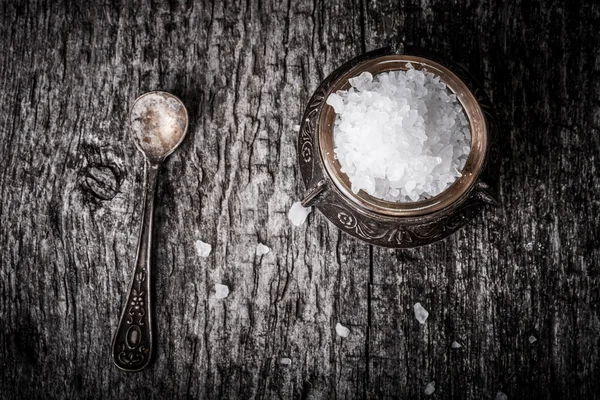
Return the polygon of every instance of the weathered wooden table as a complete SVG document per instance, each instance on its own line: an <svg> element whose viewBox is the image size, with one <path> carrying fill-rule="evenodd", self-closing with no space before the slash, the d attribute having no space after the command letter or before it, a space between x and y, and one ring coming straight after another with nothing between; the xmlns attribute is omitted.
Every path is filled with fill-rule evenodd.
<svg viewBox="0 0 600 400"><path fill-rule="evenodd" d="M592 1L323 1L199 2L174 0L169 3L5 1L0 6L0 398L425 398L424 387L435 380L435 399L493 399L500 390L511 399L556 398L592 399L600 394L600 160L600 6ZM399 39L432 50L463 64L483 82L501 118L503 163L499 209L490 209L453 237L430 247L400 251L370 247L338 231L316 212L299 229L289 224L286 212L303 190L297 166L295 126L312 91L328 73L349 58ZM118 371L110 361L110 346L128 283L140 219L143 160L131 143L126 125L128 109L137 95L157 88L179 95L190 111L190 133L183 146L167 161L159 186L155 228L157 355L150 368L134 375ZM418 301L431 313L425 325L418 324L411 307ZM214 246L207 259L198 258L194 244L199 238ZM225 300L214 299L214 284L226 283L232 291ZM253 254L258 241L269 245L273 252L259 258ZM352 330L345 340L335 334L338 321Z"/></svg>

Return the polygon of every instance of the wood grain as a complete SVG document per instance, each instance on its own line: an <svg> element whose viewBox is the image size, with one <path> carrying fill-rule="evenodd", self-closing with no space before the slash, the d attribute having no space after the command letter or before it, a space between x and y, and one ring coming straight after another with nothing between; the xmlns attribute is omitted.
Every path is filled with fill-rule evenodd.
<svg viewBox="0 0 600 400"><path fill-rule="evenodd" d="M600 177L600 6L591 1L390 1L386 0L201 2L49 2L34 0L27 2L4 1L0 6L0 362L0 398L396 398L425 398L425 384L436 381L435 399L493 399L500 390L511 399L597 397L600 372ZM400 39L455 59L482 81L501 117L503 163L499 209L487 211L466 228L437 245L407 251L373 248L341 233L316 212L299 229L288 223L286 212L303 191L296 160L296 126L311 93L325 76L353 56ZM157 353L151 368L134 375L119 372L110 362L110 344L128 284L140 220L143 160L128 138L127 114L134 98L148 90L167 90L179 96L189 108L190 136L166 163L159 184L155 225L155 281ZM411 309L417 300L431 313L425 325L418 324ZM198 238L214 246L209 258L199 258L193 245ZM214 298L214 284L227 283L231 293L224 301ZM338 321L352 330L345 340L334 333ZM254 252L258 242L271 246L272 252L258 258ZM283 357L292 359L292 365L280 364ZM463 348L449 347L456 339Z"/></svg>

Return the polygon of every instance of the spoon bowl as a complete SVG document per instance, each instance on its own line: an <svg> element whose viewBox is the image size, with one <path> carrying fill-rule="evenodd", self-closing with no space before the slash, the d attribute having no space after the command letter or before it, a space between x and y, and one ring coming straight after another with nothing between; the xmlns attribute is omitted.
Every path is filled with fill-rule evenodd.
<svg viewBox="0 0 600 400"><path fill-rule="evenodd" d="M166 92L155 91L144 94L136 99L131 109L130 116L130 127L133 140L137 148L148 158L159 161L171 154L181 143L186 136L188 124L188 116L186 108L178 97Z"/></svg>

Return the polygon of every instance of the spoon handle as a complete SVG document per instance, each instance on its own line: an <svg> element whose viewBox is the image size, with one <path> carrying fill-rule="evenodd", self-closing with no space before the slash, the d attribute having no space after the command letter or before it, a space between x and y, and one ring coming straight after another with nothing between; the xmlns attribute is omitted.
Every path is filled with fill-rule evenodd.
<svg viewBox="0 0 600 400"><path fill-rule="evenodd" d="M152 231L154 208L154 201L160 164L146 160L144 176L144 208L136 258L128 297L123 309L117 330L113 339L112 350L113 361L117 367L124 371L135 372L142 370L149 364L153 351L151 293L151 265Z"/></svg>

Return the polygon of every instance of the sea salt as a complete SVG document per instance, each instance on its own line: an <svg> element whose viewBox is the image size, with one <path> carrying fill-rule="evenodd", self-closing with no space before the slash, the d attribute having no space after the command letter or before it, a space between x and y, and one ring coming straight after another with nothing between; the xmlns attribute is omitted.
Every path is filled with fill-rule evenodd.
<svg viewBox="0 0 600 400"><path fill-rule="evenodd" d="M424 392L426 396L427 394L428 396L434 393L435 391L435 381L433 381L429 383L426 385Z"/></svg>
<svg viewBox="0 0 600 400"><path fill-rule="evenodd" d="M311 211L311 207L303 207L301 202L296 202L292 204L292 205L288 213L288 218L295 226L299 226L303 224Z"/></svg>
<svg viewBox="0 0 600 400"><path fill-rule="evenodd" d="M495 400L508 400L508 398L506 394L500 391L498 391L496 395Z"/></svg>
<svg viewBox="0 0 600 400"><path fill-rule="evenodd" d="M335 327L335 328L337 335L343 338L347 338L349 336L350 332L350 330L346 327L339 323L337 323Z"/></svg>
<svg viewBox="0 0 600 400"><path fill-rule="evenodd" d="M451 344L451 348L456 349L463 347L461 345L461 344L456 341L455 341Z"/></svg>
<svg viewBox="0 0 600 400"><path fill-rule="evenodd" d="M334 151L342 171L349 177L354 193L362 190L371 195L389 201L406 202L422 200L437 195L446 189L460 176L470 152L471 136L468 120L458 99L433 73L416 70L409 66L408 71L391 71L375 75L365 72L348 80L352 87L346 91L338 91L328 96L327 103L333 107L337 115L334 126Z"/></svg>
<svg viewBox="0 0 600 400"><path fill-rule="evenodd" d="M229 293L229 289L227 285L219 284L215 284L215 298L220 299L226 298L227 297Z"/></svg>
<svg viewBox="0 0 600 400"><path fill-rule="evenodd" d="M289 358L281 358L280 361L281 364L284 365L290 365L292 364L292 360Z"/></svg>
<svg viewBox="0 0 600 400"><path fill-rule="evenodd" d="M421 324L425 324L429 314L427 310L426 309L422 307L420 303L416 303L413 308L414 310L415 317Z"/></svg>
<svg viewBox="0 0 600 400"><path fill-rule="evenodd" d="M528 339L531 344L535 343L537 340L537 338L536 337L532 335L533 336L528 337L530 338Z"/></svg>
<svg viewBox="0 0 600 400"><path fill-rule="evenodd" d="M204 258L211 254L212 247L211 245L200 240L195 241L195 245L198 256Z"/></svg>
<svg viewBox="0 0 600 400"><path fill-rule="evenodd" d="M261 256L266 254L269 253L270 249L269 247L261 243L259 243L256 248L256 254L257 256Z"/></svg>
<svg viewBox="0 0 600 400"><path fill-rule="evenodd" d="M292 129L294 130L292 131L299 132L300 130L300 125L293 125Z"/></svg>

